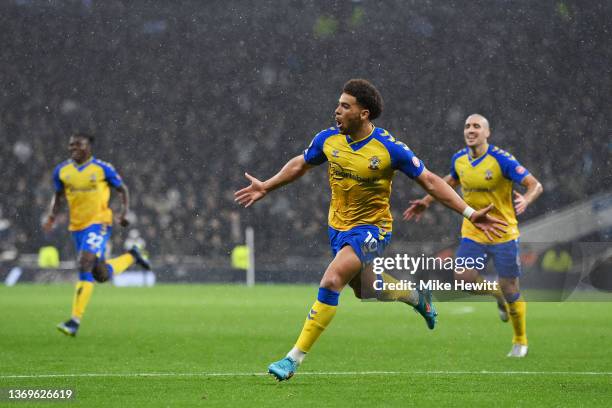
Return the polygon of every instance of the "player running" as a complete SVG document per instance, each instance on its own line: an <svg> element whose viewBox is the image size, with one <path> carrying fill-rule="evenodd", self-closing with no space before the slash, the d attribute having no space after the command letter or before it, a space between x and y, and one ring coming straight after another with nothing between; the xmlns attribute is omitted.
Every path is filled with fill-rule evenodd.
<svg viewBox="0 0 612 408"><path fill-rule="evenodd" d="M142 257L137 247L133 247L130 251L116 258L105 260L106 245L111 236L112 224L112 212L108 205L111 186L120 194L122 206L118 219L121 226L126 227L129 223L126 217L129 207L129 196L127 187L112 165L93 157L92 152L93 136L83 133L78 133L70 137L69 148L71 159L59 164L55 169L53 175L55 191L48 214L42 228L48 233L52 228L65 196L68 204L70 219L69 227L76 245L79 274L73 301L71 319L56 326L63 333L70 336L76 336L82 318L93 291L93 281L104 282L124 271L135 262L146 269L150 269L150 263Z"/></svg>
<svg viewBox="0 0 612 408"><path fill-rule="evenodd" d="M457 258L483 258L487 260L492 256L499 278L500 290L484 290L473 293L480 294L489 294L496 297L501 320L508 321L508 313L512 322L514 334L512 341L512 348L507 357L523 357L527 355L528 349L526 330L526 304L519 294L519 278L521 271L519 252L519 230L516 216L522 214L530 204L534 202L543 191L542 185L512 155L493 145L487 144L490 134L489 121L480 114L472 114L465 120L464 137L467 146L452 156L450 174L443 178L453 189L460 185L466 202L475 209L484 208L490 203L495 204L491 214L504 220L508 224L507 235L494 237L493 242L471 223L464 220L461 232L462 239L456 254ZM430 194L421 199L411 201L408 209L404 213L404 220L414 219L418 222L434 198ZM482 271L475 269L453 274L456 280L467 282L483 282ZM514 182L528 188L524 195L514 191L514 207L512 200Z"/></svg>
<svg viewBox="0 0 612 408"><path fill-rule="evenodd" d="M476 211L470 207L440 178L426 169L424 165L404 143L398 141L385 130L377 127L371 122L382 113L383 102L378 90L366 80L352 79L345 84L335 112L336 125L317 134L304 153L293 158L273 177L263 182L245 172L251 184L235 193L235 200L247 208L270 192L301 177L310 169L325 162L329 163L328 175L332 194L328 220L330 245L334 257L321 280L317 299L311 308L295 345L284 358L271 364L267 370L280 381L291 378L315 342L334 317L342 289L349 284L358 298L376 298L386 300L398 300L411 305L424 317L429 328L433 329L436 322L436 312L431 302L431 294L427 292L394 291L390 293L375 292L373 288L374 276L371 267L373 259L382 255L391 238L392 220L389 204L392 177L396 169L416 180L424 189L450 208L463 214L487 235L502 235L505 222L487 215L492 206ZM391 276L383 275L382 280L391 280Z"/></svg>

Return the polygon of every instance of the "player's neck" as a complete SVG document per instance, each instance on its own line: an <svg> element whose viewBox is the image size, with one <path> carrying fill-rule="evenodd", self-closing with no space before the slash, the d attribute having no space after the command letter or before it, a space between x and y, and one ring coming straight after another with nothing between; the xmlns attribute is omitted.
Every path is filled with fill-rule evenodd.
<svg viewBox="0 0 612 408"><path fill-rule="evenodd" d="M80 161L74 160L75 163L80 166L81 165L85 163L86 163L92 159L93 155L91 153L90 155L85 158L85 159Z"/></svg>
<svg viewBox="0 0 612 408"><path fill-rule="evenodd" d="M360 141L370 136L376 127L370 122L368 122L361 126L360 129L353 134L350 135L352 141L355 142Z"/></svg>
<svg viewBox="0 0 612 408"><path fill-rule="evenodd" d="M486 143L477 146L469 147L470 152L470 156L473 158L478 158L485 154L487 151L489 146L488 143Z"/></svg>

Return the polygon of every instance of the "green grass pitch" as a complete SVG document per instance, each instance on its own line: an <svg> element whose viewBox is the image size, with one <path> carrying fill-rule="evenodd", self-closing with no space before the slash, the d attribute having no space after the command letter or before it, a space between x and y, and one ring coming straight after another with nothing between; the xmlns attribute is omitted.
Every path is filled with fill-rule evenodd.
<svg viewBox="0 0 612 408"><path fill-rule="evenodd" d="M529 355L524 359L508 359L505 355L510 350L511 327L499 321L493 302L439 303L439 326L433 331L427 330L423 319L403 304L360 302L348 290L342 294L337 315L294 378L281 384L264 374L269 363L282 357L294 342L316 293L316 286L283 286L159 285L152 288L120 288L98 285L77 338L64 337L54 326L68 316L73 288L67 285L19 285L13 288L0 287L0 388L6 397L8 388L71 388L77 392L73 402L12 402L0 399L0 406L140 407L177 406L231 407L242 406L377 407L381 406L560 407L573 406L612 407L612 303L600 302L528 303Z"/></svg>

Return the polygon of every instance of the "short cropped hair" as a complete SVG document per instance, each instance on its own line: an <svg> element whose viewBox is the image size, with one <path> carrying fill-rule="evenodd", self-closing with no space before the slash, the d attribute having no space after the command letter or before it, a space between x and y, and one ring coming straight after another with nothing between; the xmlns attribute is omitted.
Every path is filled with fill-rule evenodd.
<svg viewBox="0 0 612 408"><path fill-rule="evenodd" d="M80 138L88 140L89 144L92 145L93 145L94 141L94 136L88 133L84 132L76 132L71 136L75 138Z"/></svg>
<svg viewBox="0 0 612 408"><path fill-rule="evenodd" d="M352 79L344 84L343 92L356 98L358 104L370 111L369 119L373 120L379 117L383 110L383 100L381 95L377 89L368 81L364 79Z"/></svg>

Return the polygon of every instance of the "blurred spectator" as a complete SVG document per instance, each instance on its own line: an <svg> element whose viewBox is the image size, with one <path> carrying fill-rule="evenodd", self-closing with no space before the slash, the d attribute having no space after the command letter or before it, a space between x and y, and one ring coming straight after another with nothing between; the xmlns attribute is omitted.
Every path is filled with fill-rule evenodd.
<svg viewBox="0 0 612 408"><path fill-rule="evenodd" d="M18 254L17 249L15 245L15 238L11 222L9 219L3 217L2 205L0 207L0 261L10 261L16 259Z"/></svg>
<svg viewBox="0 0 612 408"><path fill-rule="evenodd" d="M1 65L0 154L4 180L0 185L0 203L11 226L12 240L20 251L35 252L43 242L38 222L52 190L51 173L54 165L67 158L66 144L69 133L78 128L95 134L98 156L115 164L131 188L136 227L153 255L197 255L226 258L247 225L255 227L258 256L274 259L290 253L309 257L327 254L326 223L329 194L323 167L249 210L238 210L231 193L246 184L244 169L261 178L269 177L287 160L302 151L316 132L333 124L331 118L342 84L351 77L366 77L379 87L387 104L378 124L409 145L430 169L442 175L448 173L451 155L462 146L462 121L469 113L480 112L490 119L493 132L491 142L510 151L545 184L545 193L522 218L536 216L612 187L609 97L612 92L612 45L606 28L612 15L612 3L494 2L496 6L482 7L477 3L340 1L233 2L230 8L225 1L187 2L178 7L168 2L142 3L117 1L11 1L0 2ZM396 222L394 234L400 240L450 242L456 240L461 218L436 205L419 225L402 224L399 216L409 200L421 194L418 185L398 176L392 200ZM72 250L66 232L61 253ZM114 236L116 244L123 240L118 227Z"/></svg>
<svg viewBox="0 0 612 408"><path fill-rule="evenodd" d="M566 273L571 271L573 266L573 262L570 250L571 250L570 245L565 246L563 245L556 245L545 252L542 257L541 266L541 270L544 272Z"/></svg>

